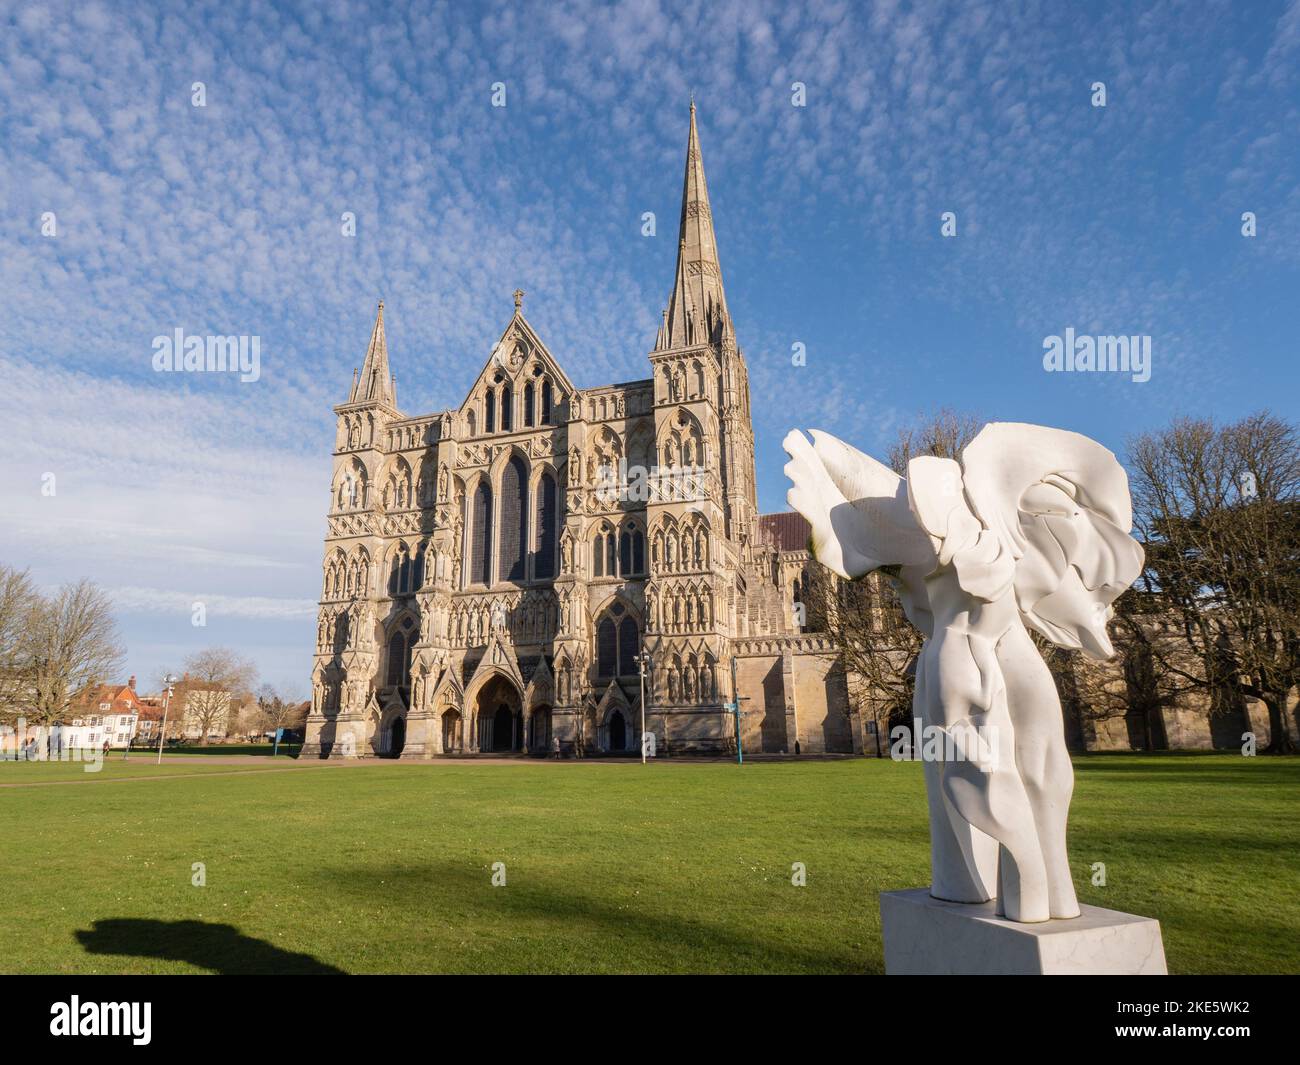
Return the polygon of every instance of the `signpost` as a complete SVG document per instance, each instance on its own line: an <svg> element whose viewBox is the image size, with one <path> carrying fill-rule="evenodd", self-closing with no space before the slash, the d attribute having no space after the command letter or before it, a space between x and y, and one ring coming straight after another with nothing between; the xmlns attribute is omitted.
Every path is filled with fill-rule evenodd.
<svg viewBox="0 0 1300 1065"><path fill-rule="evenodd" d="M735 735L738 764L743 764L743 753L740 714L740 702L748 701L748 697L739 697L736 670L736 660L733 654L731 660L732 701L723 704L725 709L734 715L735 725Z"/></svg>

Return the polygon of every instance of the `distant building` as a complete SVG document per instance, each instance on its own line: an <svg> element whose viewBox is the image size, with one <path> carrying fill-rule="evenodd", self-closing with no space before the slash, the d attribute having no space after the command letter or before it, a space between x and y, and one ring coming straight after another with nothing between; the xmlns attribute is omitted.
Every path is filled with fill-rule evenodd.
<svg viewBox="0 0 1300 1065"><path fill-rule="evenodd" d="M125 748L129 745L136 732L142 704L135 690L136 678L132 675L126 684L93 685L75 697L70 708L68 719L62 723L61 742L65 748L101 748L106 744L113 748Z"/></svg>

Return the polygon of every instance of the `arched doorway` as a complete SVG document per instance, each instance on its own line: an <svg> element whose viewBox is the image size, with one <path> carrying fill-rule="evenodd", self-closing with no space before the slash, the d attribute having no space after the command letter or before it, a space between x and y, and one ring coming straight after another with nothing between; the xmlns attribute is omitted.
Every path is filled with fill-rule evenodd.
<svg viewBox="0 0 1300 1065"><path fill-rule="evenodd" d="M608 723L609 747L611 751L623 752L626 748L627 728L623 715L620 711L616 710L611 713Z"/></svg>
<svg viewBox="0 0 1300 1065"><path fill-rule="evenodd" d="M523 721L521 709L522 700L519 692L507 678L497 675L490 680L480 689L476 700L478 728L478 750L482 752L502 752L520 750L523 745Z"/></svg>
<svg viewBox="0 0 1300 1065"><path fill-rule="evenodd" d="M531 712L530 721L529 750L540 753L547 753L551 748L551 708L547 706L538 706Z"/></svg>
<svg viewBox="0 0 1300 1065"><path fill-rule="evenodd" d="M390 732L389 754L395 758L400 756L404 747L406 735L405 719L399 716L393 721Z"/></svg>
<svg viewBox="0 0 1300 1065"><path fill-rule="evenodd" d="M513 750L516 744L515 731L515 716L507 704L501 703L497 707L493 717L493 736L490 750L497 751L506 751Z"/></svg>

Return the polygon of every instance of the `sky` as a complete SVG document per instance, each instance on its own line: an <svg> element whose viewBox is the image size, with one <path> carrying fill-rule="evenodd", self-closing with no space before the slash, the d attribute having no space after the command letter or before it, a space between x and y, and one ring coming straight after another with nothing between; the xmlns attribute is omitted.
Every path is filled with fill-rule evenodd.
<svg viewBox="0 0 1300 1065"><path fill-rule="evenodd" d="M793 427L824 429L882 456L901 428L939 408L1083 431L1122 455L1128 437L1186 415L1232 420L1263 407L1296 421L1300 324L1300 0L1114 2L550 3L0 3L0 416L7 481L0 508L0 562L28 569L44 589L87 576L109 592L142 691L203 646L232 646L287 696L308 697L337 405L345 400L381 298L400 409L414 415L458 406L511 316L517 287L529 320L579 388L642 378L671 286L690 100L694 96L729 308L750 370L761 509L785 510L782 438ZM260 376L156 372L154 339L176 331L260 337ZM1150 337L1150 374L1046 371L1043 345L1064 333Z"/></svg>

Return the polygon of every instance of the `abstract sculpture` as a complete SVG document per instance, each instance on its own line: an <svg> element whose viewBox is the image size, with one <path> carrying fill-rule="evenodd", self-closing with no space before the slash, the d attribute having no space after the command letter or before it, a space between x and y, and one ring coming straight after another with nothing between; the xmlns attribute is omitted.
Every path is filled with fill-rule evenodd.
<svg viewBox="0 0 1300 1065"><path fill-rule="evenodd" d="M925 637L915 673L914 717L945 741L923 757L931 826L932 897L953 902L980 903L997 898L999 913L1018 923L1077 917L1080 913L1066 854L1066 823L1073 782L1056 685L1027 630L1031 628L1053 643L1103 660L1113 653L1106 629L1113 601L1131 585L1143 568L1143 548L1130 536L1131 504L1126 473L1109 450L1079 434L1017 422L985 425L957 460L928 456L911 459L905 478L827 433L813 431L813 445L798 430L786 436L788 502L811 523L813 557L847 580L881 569L895 587L907 618Z"/></svg>

